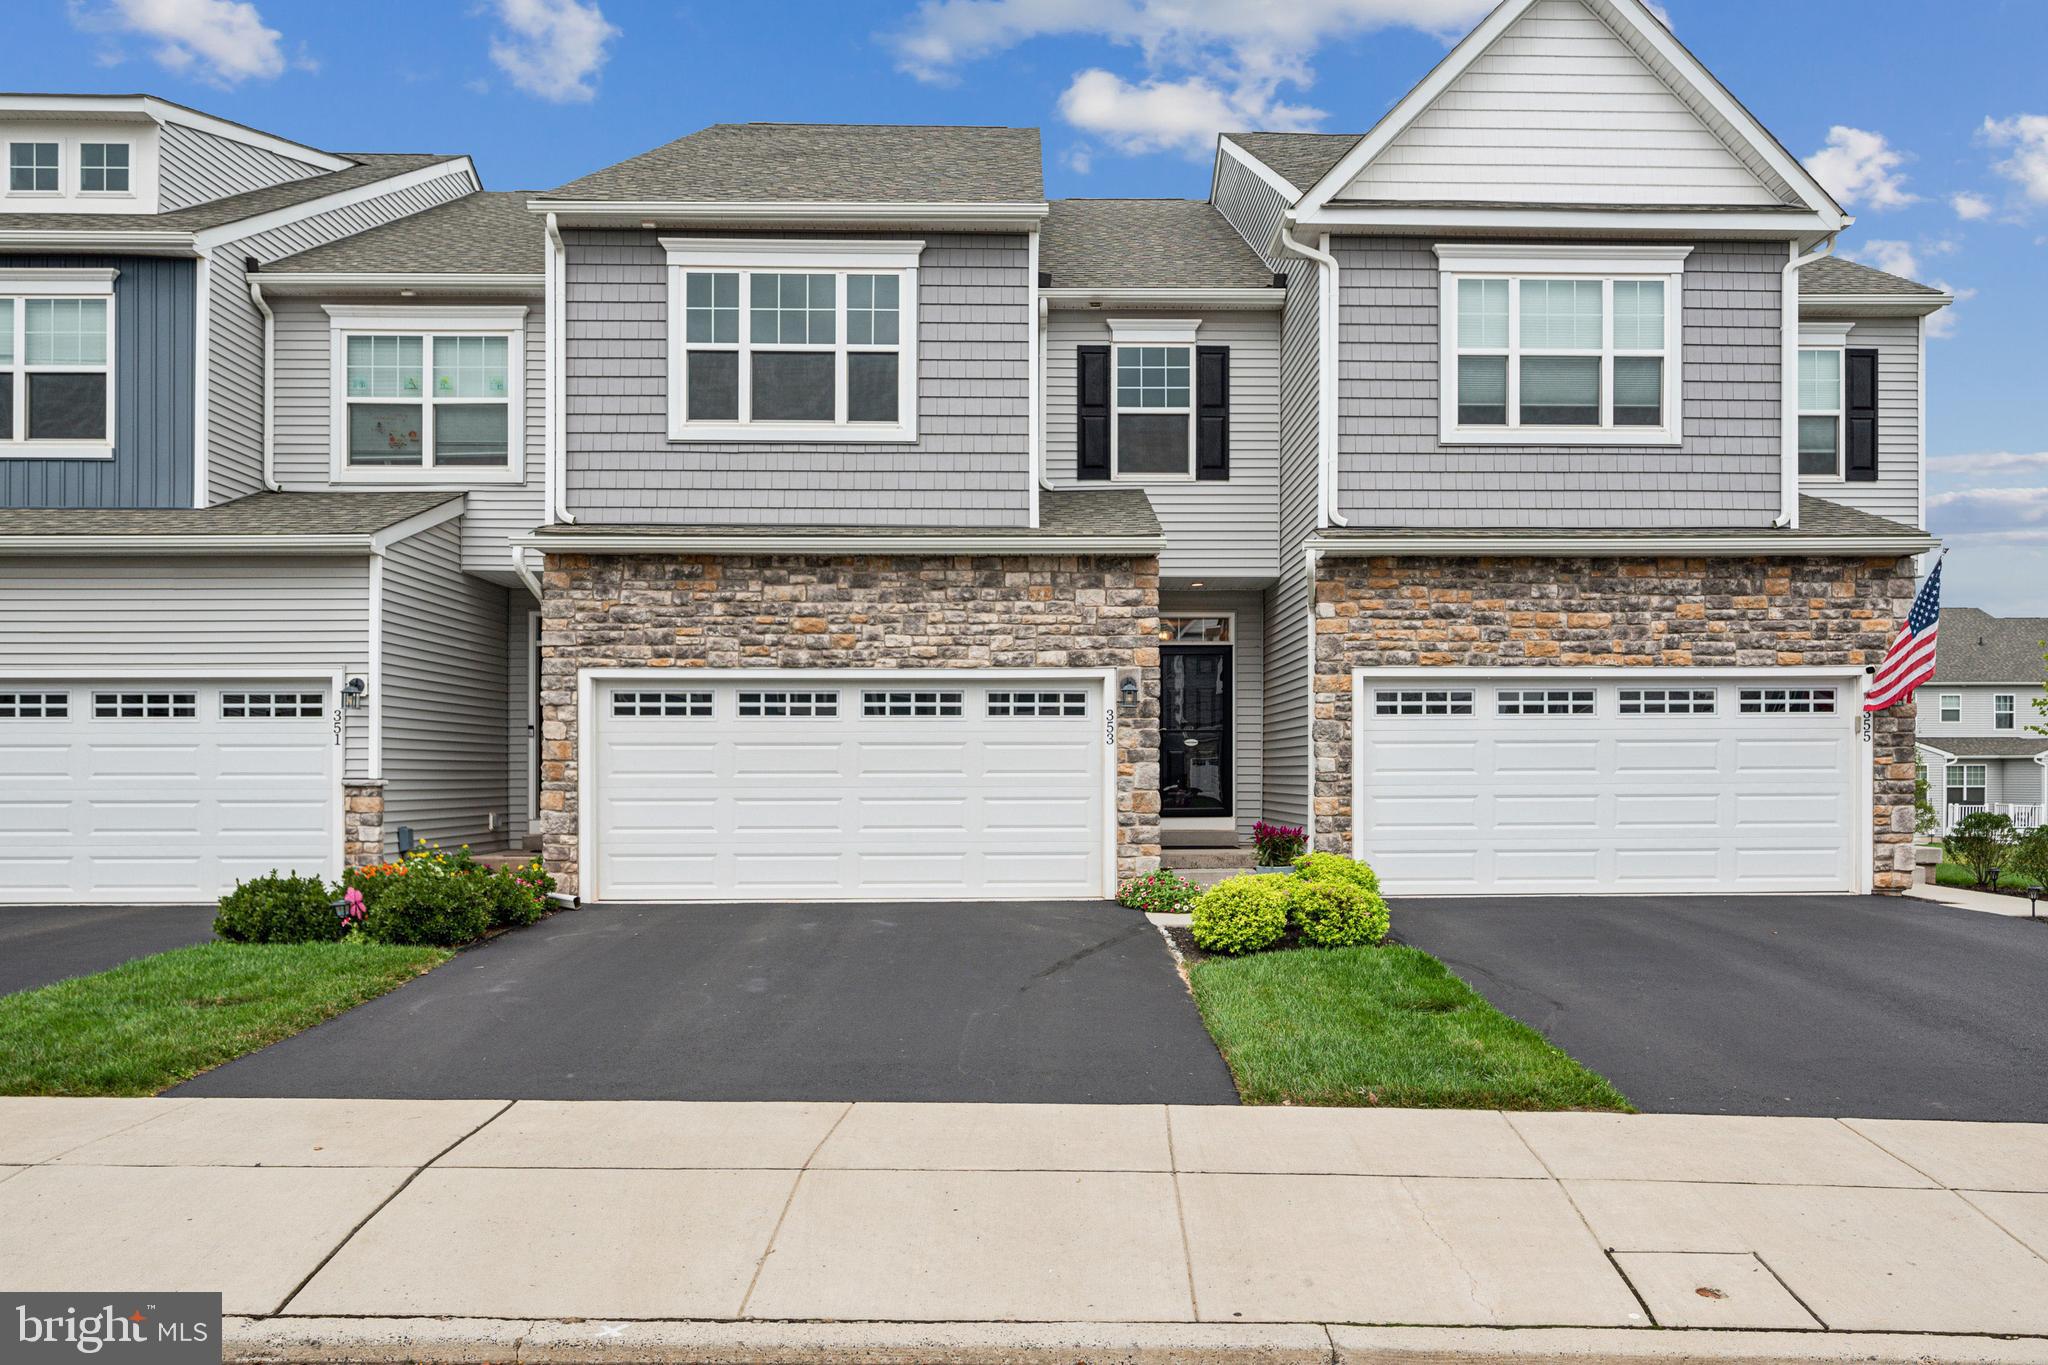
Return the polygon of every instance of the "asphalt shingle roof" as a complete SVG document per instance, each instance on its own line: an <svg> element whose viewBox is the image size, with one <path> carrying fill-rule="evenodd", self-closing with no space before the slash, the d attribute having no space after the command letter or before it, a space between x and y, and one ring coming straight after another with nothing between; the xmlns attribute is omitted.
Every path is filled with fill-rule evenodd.
<svg viewBox="0 0 2048 1365"><path fill-rule="evenodd" d="M1304 192L1328 173L1364 135L1355 133L1233 132L1224 135L1292 184L1298 192Z"/></svg>
<svg viewBox="0 0 2048 1365"><path fill-rule="evenodd" d="M2024 738L1921 736L1917 741L1922 746L1935 749L1960 759L2031 758L2048 750L2048 737Z"/></svg>
<svg viewBox="0 0 2048 1365"><path fill-rule="evenodd" d="M1657 527L1626 528L1478 527L1466 528L1418 527L1375 528L1355 525L1318 531L1319 538L1335 541L1351 538L1475 539L1488 540L1500 538L1542 540L1576 537L1592 539L1662 539L1678 536L1706 539L1739 539L1781 537L1787 539L1834 537L1845 539L1897 538L1906 541L1927 541L1926 534L1911 527L1824 499L1802 495L1800 499L1800 525L1797 530L1747 527Z"/></svg>
<svg viewBox="0 0 2048 1365"><path fill-rule="evenodd" d="M1942 610L1934 681L1952 683L2017 683L2048 678L2048 666L2043 657L2048 651L2048 617L1997 617L1976 608L1951 608Z"/></svg>
<svg viewBox="0 0 2048 1365"><path fill-rule="evenodd" d="M1070 199L1053 201L1040 235L1040 269L1050 273L1053 288L1269 288L1273 274L1214 207L1207 202L1176 199Z"/></svg>
<svg viewBox="0 0 2048 1365"><path fill-rule="evenodd" d="M0 231L144 231L193 232L217 227L393 177L457 158L436 154L335 153L357 163L349 167L251 191L165 213L153 214L23 213L0 214Z"/></svg>
<svg viewBox="0 0 2048 1365"><path fill-rule="evenodd" d="M1836 256L1827 256L1801 267L1799 282L1801 296L1809 297L1852 295L1897 295L1903 297L1921 297L1939 295L1944 291Z"/></svg>
<svg viewBox="0 0 2048 1365"><path fill-rule="evenodd" d="M259 493L203 509L0 509L0 537L129 536L364 536L385 530L464 494L445 491L419 492L337 492Z"/></svg>
<svg viewBox="0 0 2048 1365"><path fill-rule="evenodd" d="M841 538L855 536L900 539L965 537L1016 538L1026 550L1031 539L1093 537L1159 537L1162 529L1145 493L1138 489L1072 490L1043 489L1040 493L1040 527L966 527L854 525L680 524L600 524L587 521L539 528L539 535L594 536L756 537L772 535L798 541L808 538Z"/></svg>
<svg viewBox="0 0 2048 1365"><path fill-rule="evenodd" d="M714 125L536 196L552 201L699 202L819 202L1036 203L1044 199L1038 129L1010 127L756 123Z"/></svg>
<svg viewBox="0 0 2048 1365"><path fill-rule="evenodd" d="M476 193L270 263L264 270L272 273L361 274L542 274L545 268L543 219L526 209L530 191Z"/></svg>

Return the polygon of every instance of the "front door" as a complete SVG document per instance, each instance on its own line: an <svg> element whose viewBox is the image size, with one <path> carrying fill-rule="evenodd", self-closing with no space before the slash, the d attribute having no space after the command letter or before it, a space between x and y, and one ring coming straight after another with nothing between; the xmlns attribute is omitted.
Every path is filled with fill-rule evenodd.
<svg viewBox="0 0 2048 1365"><path fill-rule="evenodd" d="M1170 645L1161 649L1162 697L1160 782L1162 813L1167 816L1196 817L1228 816L1233 812L1231 736L1231 647L1227 645Z"/></svg>

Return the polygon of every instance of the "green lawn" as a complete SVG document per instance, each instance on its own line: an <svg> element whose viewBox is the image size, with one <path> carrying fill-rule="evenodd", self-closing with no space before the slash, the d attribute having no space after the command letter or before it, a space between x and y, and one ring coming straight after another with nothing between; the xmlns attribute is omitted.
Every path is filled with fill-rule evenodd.
<svg viewBox="0 0 2048 1365"><path fill-rule="evenodd" d="M429 970L453 955L443 949L337 943L272 945L210 943L142 958L103 972L0 998L0 1095L148 1095L340 1014Z"/></svg>
<svg viewBox="0 0 2048 1365"><path fill-rule="evenodd" d="M1583 1067L1530 1028L1501 1014L1433 957L1411 947L1305 949L1196 961L1189 966L1193 992L1205 1022L1231 1067L1245 1103L1529 1110L1582 1109L1632 1111L1632 1105L1604 1079Z"/></svg>
<svg viewBox="0 0 2048 1365"><path fill-rule="evenodd" d="M1937 869L1938 884L1945 886L1974 889L1978 886L1976 874L1963 865L1944 862ZM2000 884L2003 888L2011 890L2024 890L2033 883L2026 878L2008 873L2001 873Z"/></svg>

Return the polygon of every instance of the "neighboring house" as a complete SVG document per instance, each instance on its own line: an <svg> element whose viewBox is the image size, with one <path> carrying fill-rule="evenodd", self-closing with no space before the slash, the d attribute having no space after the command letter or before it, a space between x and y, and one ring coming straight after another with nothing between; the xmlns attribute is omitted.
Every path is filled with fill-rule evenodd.
<svg viewBox="0 0 2048 1365"><path fill-rule="evenodd" d="M1893 891L1911 882L1913 708L1861 716L1862 687L1911 601L1922 526L1923 322L1948 296L1828 255L1848 216L1637 0L1506 0L1368 134L1231 133L1219 143L1209 200L1046 200L1034 129L720 124L534 196L473 192L257 260L229 291L268 324L234 371L258 408L256 464L280 491L237 499L227 483L187 512L16 512L38 556L5 562L0 637L41 647L0 725L72 743L46 806L49 897L117 899L139 840L61 804L131 732L96 716L99 668L137 679L138 715L190 696L185 763L249 767L235 702L162 679L210 676L226 694L301 662L334 744L261 752L351 808L348 858L377 857L413 834L497 849L537 838L565 889L606 901L1096 897L1192 844L1238 844L1258 818L1306 825L1316 846L1370 858L1396 893ZM28 730L27 718L61 692L72 729ZM239 784L220 782L221 829L247 818ZM191 875L209 891L251 863L239 854ZM166 627L202 600L220 606L195 628ZM161 634L185 652L135 653Z"/></svg>
<svg viewBox="0 0 2048 1365"><path fill-rule="evenodd" d="M1936 674L1919 692L1918 748L1929 785L1929 797L1945 825L1978 808L2004 812L2029 828L2043 820L2044 765L2048 765L2048 718L2036 706L2048 675L2048 617L1999 618L1972 607L1943 610Z"/></svg>

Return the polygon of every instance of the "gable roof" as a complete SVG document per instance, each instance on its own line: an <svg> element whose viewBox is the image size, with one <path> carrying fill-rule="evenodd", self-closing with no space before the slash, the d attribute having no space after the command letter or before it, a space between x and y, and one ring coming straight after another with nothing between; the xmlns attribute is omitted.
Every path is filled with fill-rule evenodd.
<svg viewBox="0 0 2048 1365"><path fill-rule="evenodd" d="M1941 613L1937 665L1933 680L1937 683L2039 683L2048 677L2048 666L2043 657L2048 651L2048 617L1997 617L1976 608L1945 608Z"/></svg>
<svg viewBox="0 0 2048 1365"><path fill-rule="evenodd" d="M1235 132L1222 135L1294 186L1297 194L1316 184L1364 135L1356 133Z"/></svg>
<svg viewBox="0 0 2048 1365"><path fill-rule="evenodd" d="M525 208L531 191L480 191L267 264L263 274L541 275L545 268L544 223Z"/></svg>
<svg viewBox="0 0 2048 1365"><path fill-rule="evenodd" d="M124 509L0 509L0 539L49 538L52 549L61 549L64 538L125 537L161 538L214 537L361 537L387 530L464 495L447 491L321 491L317 492L261 492L204 508Z"/></svg>
<svg viewBox="0 0 2048 1365"><path fill-rule="evenodd" d="M1043 202L1044 196L1038 129L1010 127L751 123L716 124L533 197L535 203L882 203L1011 204Z"/></svg>
<svg viewBox="0 0 2048 1365"><path fill-rule="evenodd" d="M2048 737L2023 737L1929 736L1923 735L1916 740L1919 747L1931 749L1958 759L1974 760L2000 758L2031 759L2048 752Z"/></svg>
<svg viewBox="0 0 2048 1365"><path fill-rule="evenodd" d="M1039 263L1054 289L1258 289L1272 286L1272 272L1213 206L1205 201L1177 199L1072 199L1051 201L1041 233Z"/></svg>
<svg viewBox="0 0 2048 1365"><path fill-rule="evenodd" d="M1801 297L1895 295L1905 298L1947 298L1945 291L1836 256L1830 255L1803 265L1798 273Z"/></svg>

